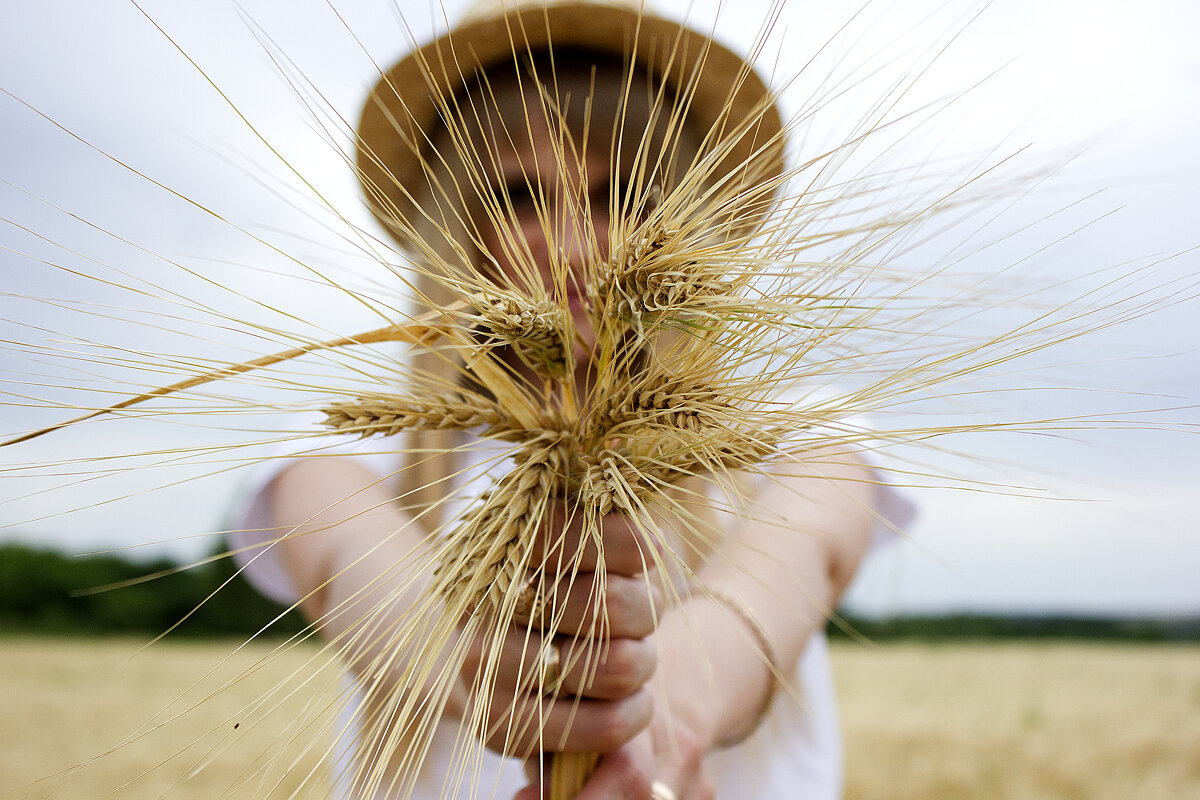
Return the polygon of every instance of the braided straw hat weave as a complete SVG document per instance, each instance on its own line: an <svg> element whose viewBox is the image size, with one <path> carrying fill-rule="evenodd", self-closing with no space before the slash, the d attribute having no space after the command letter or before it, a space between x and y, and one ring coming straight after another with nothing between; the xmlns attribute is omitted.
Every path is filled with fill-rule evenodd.
<svg viewBox="0 0 1200 800"><path fill-rule="evenodd" d="M358 165L360 180L372 211L403 247L408 244L407 222L417 210L414 198L427 181L423 156L430 152L429 135L439 121L439 99L454 95L480 72L516 63L523 55L563 49L592 51L617 57L649 71L674 91L690 97L688 120L698 131L719 131L741 125L717 174L726 174L751 163L758 180L782 174L781 118L769 88L740 55L713 41L711 36L647 11L643 3L628 0L477 0L450 31L406 56L383 75L367 98L358 129Z"/></svg>

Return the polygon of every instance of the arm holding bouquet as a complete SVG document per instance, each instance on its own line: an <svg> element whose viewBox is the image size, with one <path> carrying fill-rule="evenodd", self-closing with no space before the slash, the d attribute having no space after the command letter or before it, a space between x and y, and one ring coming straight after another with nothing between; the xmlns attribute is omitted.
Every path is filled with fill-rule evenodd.
<svg viewBox="0 0 1200 800"><path fill-rule="evenodd" d="M855 458L832 451L812 454L812 461L775 470L732 531L697 567L696 584L684 602L663 610L655 637L659 660L651 685L656 702L652 721L636 740L604 756L580 798L649 797L650 785L657 781L671 789L680 800L703 800L714 795L705 760L712 751L734 746L754 733L778 693L787 694L797 661L814 633L819 633L857 569L877 524L872 471ZM527 800L541 796L531 787L521 798Z"/></svg>
<svg viewBox="0 0 1200 800"><path fill-rule="evenodd" d="M520 683L533 669L536 650L524 647L529 632L516 628L506 641L490 716L500 734L487 745L508 755L526 755L537 746L535 741L505 741L503 715L524 704L549 702L553 707L540 734L545 749L601 752L599 767L581 797L645 796L654 780L675 788L679 798L705 798L712 789L704 768L707 752L734 744L754 732L781 680L787 681L811 634L819 630L858 566L874 523L871 472L851 457L814 453L810 461L774 470L730 534L697 563L692 595L676 605L666 605L664 592L642 577L648 544L616 513L605 523L607 654L586 677L580 662L560 676L562 693L551 699ZM382 629L390 623L378 614L378 597L388 597L392 613L403 616L423 594L419 576L430 570L425 536L382 487L377 476L349 457L300 460L281 472L269 492L280 526L297 527L278 547L307 615L334 641L373 642L375 637L350 635L349 628L365 619ZM595 630L596 611L587 595L593 581L585 578L571 584L559 641ZM456 720L463 718L470 679L458 681L444 713ZM465 670L478 668L485 643L475 640ZM304 534L336 525L336 536ZM379 655L368 651L347 655L368 662ZM581 558L580 570L595 568L595 556Z"/></svg>

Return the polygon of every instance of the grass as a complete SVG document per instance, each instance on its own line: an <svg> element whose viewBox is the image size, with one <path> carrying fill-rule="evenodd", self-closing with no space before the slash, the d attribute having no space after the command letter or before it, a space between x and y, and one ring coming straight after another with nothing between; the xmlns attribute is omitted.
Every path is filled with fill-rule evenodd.
<svg viewBox="0 0 1200 800"><path fill-rule="evenodd" d="M1200 794L1200 645L1009 643L834 645L834 659L847 743L847 800L938 798L1088 798L1184 798ZM197 689L180 699L178 689L229 654L230 642L160 644L131 660L140 643L125 639L77 640L17 638L4 640L0 656L0 789L2 798L97 798L112 790L117 798L214 798L243 779L264 751L275 757L273 775L296 758L296 766L269 797L287 797L317 758L297 745L277 744L293 720L307 715L307 699L292 696L262 721L233 728L243 706L282 681L317 651L307 645L275 658L227 692L210 698L211 687L258 664L271 648L255 644L232 657ZM184 718L55 782L29 783L101 753L166 707L183 708L199 697L209 698ZM232 745L199 771L192 768L223 736ZM203 744L161 764L184 745L198 739ZM148 770L152 773L123 788L117 788Z"/></svg>

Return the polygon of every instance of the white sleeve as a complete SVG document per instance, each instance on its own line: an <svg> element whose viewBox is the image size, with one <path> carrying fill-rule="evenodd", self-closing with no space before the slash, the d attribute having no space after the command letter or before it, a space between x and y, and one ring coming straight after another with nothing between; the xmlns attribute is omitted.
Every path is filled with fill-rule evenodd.
<svg viewBox="0 0 1200 800"><path fill-rule="evenodd" d="M261 594L283 605L291 606L300 599L275 545L288 529L275 526L271 505L269 488L278 475L289 465L308 457L338 455L352 456L381 477L391 474L397 469L398 452L382 450L379 439L364 438L357 435L345 435L316 439L301 436L280 444L247 474L241 491L231 510L231 521L227 537L233 559L240 572ZM320 423L321 418L315 414L296 415L290 427L297 431L314 430Z"/></svg>
<svg viewBox="0 0 1200 800"><path fill-rule="evenodd" d="M261 594L284 605L292 605L300 599L275 546L288 529L276 527L269 491L270 485L284 468L303 458L330 456L351 456L381 479L395 474L400 467L400 456L406 446L407 437L402 433L392 437L362 437L355 434L337 435L315 439L297 435L290 449L282 445L249 473L240 501L235 504L228 539L235 561L242 573ZM467 454L466 463L460 464L449 482L443 508L447 518L454 519L513 465L508 457L513 445L496 440L472 439L468 434L468 441L460 452ZM321 421L316 415L307 414L297 418L291 427L298 431L313 430Z"/></svg>
<svg viewBox="0 0 1200 800"><path fill-rule="evenodd" d="M873 531L871 547L872 551L892 542L909 528L918 515L917 506L899 490L880 479L875 509L876 519ZM876 475L882 474L878 469L872 468Z"/></svg>

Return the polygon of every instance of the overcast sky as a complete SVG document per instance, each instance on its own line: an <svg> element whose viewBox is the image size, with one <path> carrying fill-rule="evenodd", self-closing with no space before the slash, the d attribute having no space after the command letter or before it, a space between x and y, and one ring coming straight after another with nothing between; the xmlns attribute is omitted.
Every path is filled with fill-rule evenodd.
<svg viewBox="0 0 1200 800"><path fill-rule="evenodd" d="M281 348L223 323L205 309L280 327L352 333L378 325L369 313L305 280L290 257L361 283L371 267L327 208L369 227L339 151L375 67L399 57L407 39L392 5L384 0L338 4L350 33L322 1L245 1L249 22L223 2L142 4L195 65L128 2L6 3L0 13L0 89L0 164L0 268L4 277L0 369L12 380L0 430L15 432L62 418L62 412L28 407L24 393L65 403L97 402L83 389L157 380L96 361L77 343L70 364L44 351L71 338L188 358L237 359ZM1020 266L1006 285L1061 276L1087 286L1200 245L1200 50L1200 10L1190 0L1159 0L1136 4L1091 0L997 1L948 46L906 102L961 96L920 135L940 154L1021 152L1022 164L1063 167L1007 213L1009 229L1027 219L1041 223L992 247L974 268ZM905 540L873 556L851 598L858 607L880 612L956 608L1200 614L1200 536L1194 507L1200 478L1197 437L1171 432L1108 431L1064 436L977 436L946 443L965 458L920 452L932 471L1021 487L1015 491L911 490L922 515ZM0 485L6 533L82 550L172 540L155 548L190 558L208 549L241 479L220 470L228 458L215 455L208 466L126 472L47 493L41 468L10 474ZM1197 301L1189 301L1036 358L1022 374L1006 368L1011 385L1090 387L1107 391L1023 395L1005 400L1037 416L1175 407L1156 419L1175 426L1200 423L1200 367ZM908 0L874 4L796 81L792 109L829 73L859 76L859 94L814 122L809 142L837 136L872 91L919 64L978 4ZM221 420L209 417L183 428L148 422L95 425L0 452L11 465L225 442ZM785 7L763 61L779 76L797 71L858 4L832 2ZM1146 289L1195 276L1200 257L1194 252L1157 265L1138 286ZM717 27L729 44L745 47L756 28L742 4ZM423 40L431 26L430 3L399 4L412 31ZM879 422L900 425L932 406ZM272 58L251 31L271 39ZM289 320L259 302L293 313ZM712 19L708 3L695 16Z"/></svg>

